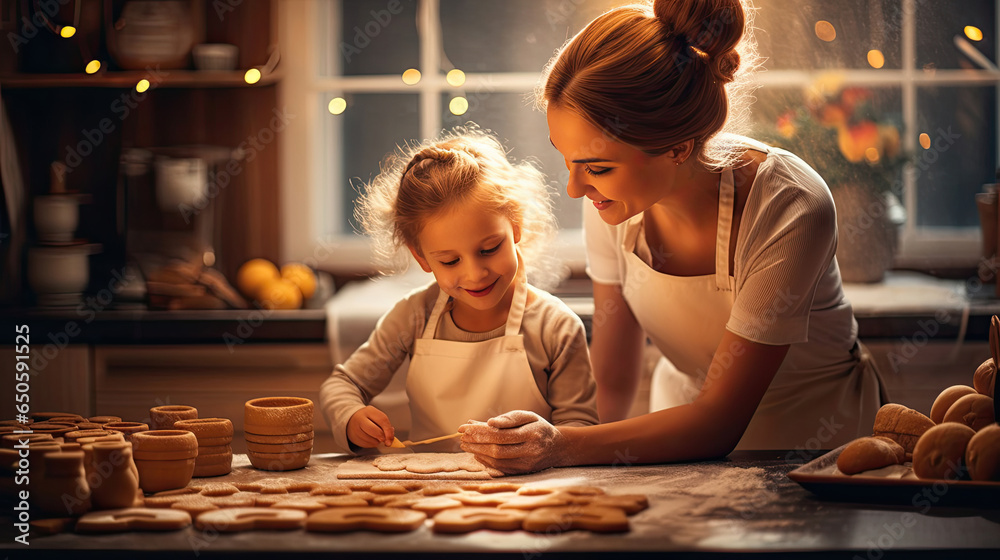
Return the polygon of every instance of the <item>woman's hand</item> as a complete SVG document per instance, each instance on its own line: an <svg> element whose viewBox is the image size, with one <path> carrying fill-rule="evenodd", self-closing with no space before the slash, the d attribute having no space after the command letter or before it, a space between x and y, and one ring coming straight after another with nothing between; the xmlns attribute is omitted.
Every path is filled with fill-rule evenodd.
<svg viewBox="0 0 1000 560"><path fill-rule="evenodd" d="M368 406L356 412L350 419L347 426L347 436L351 443L362 448L372 448L383 444L387 446L392 444L394 437L394 429L386 414L373 406Z"/></svg>
<svg viewBox="0 0 1000 560"><path fill-rule="evenodd" d="M515 410L492 418L485 422L472 421L459 427L458 431L463 433L461 449L474 454L479 462L507 474L520 474L542 470L557 465L562 454L563 436L558 429L534 412L519 410Z"/></svg>

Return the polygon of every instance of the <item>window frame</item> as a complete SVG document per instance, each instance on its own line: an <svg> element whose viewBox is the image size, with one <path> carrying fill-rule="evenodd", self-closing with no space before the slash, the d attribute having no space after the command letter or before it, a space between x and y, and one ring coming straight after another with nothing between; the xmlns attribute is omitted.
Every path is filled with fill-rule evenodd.
<svg viewBox="0 0 1000 560"><path fill-rule="evenodd" d="M403 93L419 95L421 138L434 137L442 128L442 94L475 91L527 93L534 90L541 72L499 73L466 73L466 84L458 88L449 85L440 71L441 35L438 0L417 0L421 79L417 85L405 85L398 75L352 76L321 76L318 57L323 44L340 44L341 37L323 40L318 29L324 20L339 34L339 0L321 4L321 0L280 0L278 15L284 77L279 84L279 98L287 111L300 117L293 119L281 144L282 214L282 257L336 273L363 274L376 272L369 241L361 235L332 233L343 229L341 200L321 179L339 166L341 135L336 133L337 122L328 128L321 123L330 116L322 112L319 96L349 93ZM900 69L839 69L844 85L900 87L903 119L903 149L910 153L919 154L917 92L923 86L993 85L998 88L994 98L1000 120L1000 71L987 69L967 70L939 70L929 73L917 68L916 0L901 0L902 12L901 49L902 65ZM978 228L917 227L911 218L902 228L895 266L903 268L975 267L980 259L980 233ZM830 69L814 70L766 70L754 77L760 87L805 87ZM586 262L580 228L564 228L558 236L562 254L573 271L582 271ZM917 169L912 164L903 169L903 204L909 217L915 216L918 202L916 192ZM994 56L1000 50L1000 6L996 7ZM995 154L1000 162L1000 140ZM994 135L1000 127L1000 123L994 123ZM335 66L340 57L330 58Z"/></svg>

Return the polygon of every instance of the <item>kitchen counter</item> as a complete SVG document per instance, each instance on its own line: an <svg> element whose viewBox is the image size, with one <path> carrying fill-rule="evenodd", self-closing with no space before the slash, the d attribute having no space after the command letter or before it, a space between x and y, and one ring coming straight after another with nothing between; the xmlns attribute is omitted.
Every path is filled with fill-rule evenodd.
<svg viewBox="0 0 1000 560"><path fill-rule="evenodd" d="M734 453L726 460L687 464L626 466L631 457L626 449L618 466L549 469L540 473L503 479L511 482L562 485L597 485L614 494L641 493L649 497L650 508L631 517L631 531L623 534L599 534L581 531L546 534L480 531L464 535L436 535L426 526L407 534L379 534L363 531L337 535L309 533L304 530L229 534L203 533L192 528L170 533L128 533L99 536L68 534L32 538L30 547L19 546L14 557L54 555L54 550L75 549L74 558L142 557L147 558L209 557L272 558L277 554L320 557L362 555L366 557L426 556L472 557L486 555L530 560L540 556L605 557L611 552L644 558L671 552L680 556L723 557L737 552L763 556L862 558L876 559L904 555L909 558L997 558L1000 551L1000 510L844 503L819 499L786 477L800 455L779 451ZM302 481L332 480L335 468L347 458L340 455L315 455L307 468L283 473L270 473L249 468L245 456L237 456L231 475L202 480L214 482L256 480L262 478L285 477ZM0 547L12 549L9 536ZM12 526L4 520L5 531Z"/></svg>
<svg viewBox="0 0 1000 560"><path fill-rule="evenodd" d="M74 344L210 344L224 342L227 336L235 336L252 343L323 342L327 339L327 310L307 309L293 311L241 310L184 311L153 311L142 309L98 309L85 305L75 309L29 309L0 311L0 330L12 331L14 325L26 323L46 341L47 334L57 337L64 332ZM929 322L935 326L930 338L977 340L988 340L990 316L1000 313L1000 300L992 298L992 286L976 290L965 281L936 279L919 273L893 272L880 284L847 284L844 289L854 308L862 340L889 339L927 330ZM346 285L330 302L346 303L340 307L354 318L371 326L400 297L413 287L428 281L429 277L413 274L399 278L386 278ZM594 307L586 280L577 280L555 291L582 318L589 331Z"/></svg>

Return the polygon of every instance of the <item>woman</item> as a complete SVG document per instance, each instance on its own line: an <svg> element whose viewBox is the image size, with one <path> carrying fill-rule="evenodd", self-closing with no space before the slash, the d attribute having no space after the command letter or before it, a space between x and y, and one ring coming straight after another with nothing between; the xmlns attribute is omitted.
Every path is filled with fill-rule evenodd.
<svg viewBox="0 0 1000 560"><path fill-rule="evenodd" d="M739 0L657 0L654 5L621 7L596 18L551 61L541 94L553 145L563 155L570 172L567 193L574 198L586 197L584 223L595 307L591 352L598 389L599 426L555 428L529 412L517 411L463 426L462 447L486 464L511 474L560 465L694 460L722 456L738 447L762 449L830 448L869 432L881 401L879 377L857 340L857 325L843 292L835 254L837 239L835 212L829 189L819 175L791 153L722 132L746 114L746 91L739 80L753 64L754 44L746 34L747 12ZM666 357L654 373L650 414L625 420L636 391L643 347L647 336Z"/></svg>

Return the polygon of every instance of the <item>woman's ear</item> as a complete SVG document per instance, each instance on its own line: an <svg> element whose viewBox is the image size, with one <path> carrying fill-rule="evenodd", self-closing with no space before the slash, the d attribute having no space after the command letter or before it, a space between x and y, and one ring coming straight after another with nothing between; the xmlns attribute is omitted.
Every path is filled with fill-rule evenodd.
<svg viewBox="0 0 1000 560"><path fill-rule="evenodd" d="M423 271L428 273L432 272L428 262L420 253L418 249L410 245L406 245L414 258L418 263Z"/></svg>
<svg viewBox="0 0 1000 560"><path fill-rule="evenodd" d="M694 139L690 139L679 144L667 151L665 155L672 159L676 165L682 165L693 153L695 144Z"/></svg>
<svg viewBox="0 0 1000 560"><path fill-rule="evenodd" d="M513 223L513 240L515 244L520 243L521 233L521 229L519 224Z"/></svg>

